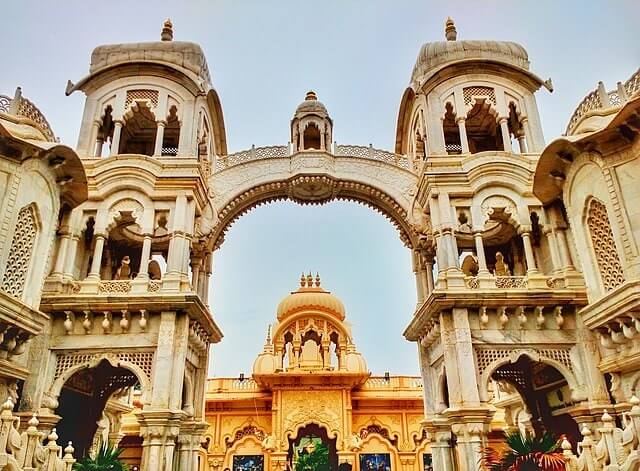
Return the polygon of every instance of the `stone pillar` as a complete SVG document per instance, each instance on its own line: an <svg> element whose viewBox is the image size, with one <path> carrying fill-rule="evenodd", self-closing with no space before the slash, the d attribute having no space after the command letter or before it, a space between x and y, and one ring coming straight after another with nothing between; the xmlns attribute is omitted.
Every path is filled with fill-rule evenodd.
<svg viewBox="0 0 640 471"><path fill-rule="evenodd" d="M110 152L110 156L118 155L122 128L124 123L120 120L114 120L114 130L111 145Z"/></svg>
<svg viewBox="0 0 640 471"><path fill-rule="evenodd" d="M95 237L95 242L91 267L87 279L100 280L100 271L101 267L102 257L106 236L102 233L96 233L94 237Z"/></svg>
<svg viewBox="0 0 640 471"><path fill-rule="evenodd" d="M571 259L571 256L565 229L558 226L555 231L559 255L563 270L573 270L575 269Z"/></svg>
<svg viewBox="0 0 640 471"><path fill-rule="evenodd" d="M200 290L200 280L202 277L201 267L202 265L202 257L193 257L191 260L191 264L192 280L191 282L192 290L198 294L202 297Z"/></svg>
<svg viewBox="0 0 640 471"><path fill-rule="evenodd" d="M299 126L299 131L300 147L299 149L300 151L304 150L304 129L301 129L301 126Z"/></svg>
<svg viewBox="0 0 640 471"><path fill-rule="evenodd" d="M477 273L485 275L489 273L486 261L486 256L485 254L483 240L481 231L475 231L473 235L474 235L474 239L476 251L476 253L478 260L479 272Z"/></svg>
<svg viewBox="0 0 640 471"><path fill-rule="evenodd" d="M555 235L552 229L547 225L543 230L544 235L547 239L553 267L553 272L556 273L561 269L561 263L559 257L558 251L557 240Z"/></svg>
<svg viewBox="0 0 640 471"><path fill-rule="evenodd" d="M321 131L320 134L320 150L326 151L325 144L325 135L324 131Z"/></svg>
<svg viewBox="0 0 640 471"><path fill-rule="evenodd" d="M537 274L538 272L535 260L535 258L531 241L531 233L528 231L522 231L521 235L523 243L525 253L525 257L527 266L527 274Z"/></svg>
<svg viewBox="0 0 640 471"><path fill-rule="evenodd" d="M148 269L150 260L151 252L151 248L152 238L150 234L145 234L144 237L139 270L138 273L137 278L143 280L148 280L149 278Z"/></svg>
<svg viewBox="0 0 640 471"><path fill-rule="evenodd" d="M439 471L454 471L454 463L452 453L451 438L451 432L445 427L439 427L434 431L432 431L432 435L433 439L431 443L433 462L433 469Z"/></svg>
<svg viewBox="0 0 640 471"><path fill-rule="evenodd" d="M96 157L100 157L102 150L103 139L98 137L99 132L101 125L101 120L95 120L92 127L91 134L91 138L94 145L93 154ZM92 152L90 149L88 153Z"/></svg>
<svg viewBox="0 0 640 471"><path fill-rule="evenodd" d="M517 137L519 148L520 153L523 154L527 153L526 139L525 136L524 132L521 132Z"/></svg>
<svg viewBox="0 0 640 471"><path fill-rule="evenodd" d="M509 130L508 125L508 119L505 117L501 117L497 120L500 126L502 136L504 151L508 152L512 152L511 142Z"/></svg>
<svg viewBox="0 0 640 471"><path fill-rule="evenodd" d="M157 123L157 127L155 143L153 157L160 157L162 154L162 148L164 135L164 131L167 124L164 120L158 120Z"/></svg>
<svg viewBox="0 0 640 471"><path fill-rule="evenodd" d="M459 129L459 133L461 145L462 153L465 154L470 152L469 147L467 134L466 129L465 121L465 117L460 117L456 119Z"/></svg>
<svg viewBox="0 0 640 471"><path fill-rule="evenodd" d="M433 268L434 262L432 254L429 254L425 252L423 256L424 257L426 281L427 286L426 293L428 295L433 291L434 287Z"/></svg>
<svg viewBox="0 0 640 471"><path fill-rule="evenodd" d="M75 271L75 263L76 259L77 249L80 239L80 235L73 234L70 239L69 246L66 255L66 260L64 264L64 271L63 273L66 278L73 278Z"/></svg>
<svg viewBox="0 0 640 471"><path fill-rule="evenodd" d="M57 253L56 261L54 266L53 275L61 276L64 274L66 262L66 256L71 237L71 233L64 231L61 235Z"/></svg>
<svg viewBox="0 0 640 471"><path fill-rule="evenodd" d="M186 195L182 194L177 196L174 208L172 212L172 231L169 245L167 267L166 274L163 280L163 289L168 288L172 290L180 290L180 282L183 275L183 267L187 262L183 259L185 255L185 249L187 236L186 233L186 224L189 219L188 214L188 203Z"/></svg>
<svg viewBox="0 0 640 471"><path fill-rule="evenodd" d="M417 296L417 301L418 307L424 302L425 296L424 288L422 280L422 275L420 255L418 251L414 250L412 253L413 270L415 277Z"/></svg>

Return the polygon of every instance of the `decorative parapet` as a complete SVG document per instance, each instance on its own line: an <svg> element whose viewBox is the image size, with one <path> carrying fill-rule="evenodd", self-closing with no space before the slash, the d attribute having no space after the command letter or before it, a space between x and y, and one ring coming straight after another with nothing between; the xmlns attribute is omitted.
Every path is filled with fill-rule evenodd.
<svg viewBox="0 0 640 471"><path fill-rule="evenodd" d="M216 162L216 172L245 162L264 159L288 157L290 155L288 146L272 146L258 147L252 146L250 149L227 155L228 156L219 157Z"/></svg>
<svg viewBox="0 0 640 471"><path fill-rule="evenodd" d="M2 463L2 469L9 469L17 471L71 471L76 460L72 457L74 450L70 441L64 450L57 443L58 436L55 429L48 435L46 445L41 444L46 435L38 430L39 422L35 415L28 421L28 428L22 434L18 432L20 418L13 415L13 402L9 398L2 406L2 410L0 414L0 463Z"/></svg>
<svg viewBox="0 0 640 471"><path fill-rule="evenodd" d="M216 162L216 171L222 170L247 162L264 159L289 157L291 154L288 146L275 146L257 147L253 146L249 149L225 156L219 157ZM384 162L391 165L406 169L410 169L409 159L405 156L367 146L347 145L334 145L334 155L337 157L349 157L360 158Z"/></svg>
<svg viewBox="0 0 640 471"><path fill-rule="evenodd" d="M602 82L599 82L598 87L594 90L587 94L577 107L571 117L564 135L571 135L575 130L579 122L590 113L596 110L602 110L620 107L629 100L640 92L640 68L623 84L619 82L616 90L607 92Z"/></svg>
<svg viewBox="0 0 640 471"><path fill-rule="evenodd" d="M21 88L18 87L13 98L4 95L0 95L0 113L4 113L21 117L26 118L40 130L48 141L53 142L58 142L50 125L41 111L37 108L35 104L22 96Z"/></svg>
<svg viewBox="0 0 640 471"><path fill-rule="evenodd" d="M492 276L488 278L490 281L490 288L507 289L525 289L529 288L529 280L527 276ZM547 288L554 289L560 289L565 287L565 282L563 278L549 277L542 277ZM480 289L480 283L478 277L468 276L465 279L465 286L469 289Z"/></svg>
<svg viewBox="0 0 640 471"><path fill-rule="evenodd" d="M404 376L392 376L388 377L384 376L370 376L365 382L362 387L362 389L388 389L392 390L407 389L413 389L420 390L423 386L422 378L418 377Z"/></svg>
<svg viewBox="0 0 640 471"><path fill-rule="evenodd" d="M566 471L603 471L607 469L614 469L624 471L629 471L637 468L637 464L640 459L640 399L634 396L629 400L632 406L630 411L622 415L622 428L615 427L614 418L605 411L601 418L604 427L598 428L600 438L596 443L592 437L592 431L585 425L581 431L584 440L579 443L577 455L573 453L571 444L564 438L561 444L565 461Z"/></svg>

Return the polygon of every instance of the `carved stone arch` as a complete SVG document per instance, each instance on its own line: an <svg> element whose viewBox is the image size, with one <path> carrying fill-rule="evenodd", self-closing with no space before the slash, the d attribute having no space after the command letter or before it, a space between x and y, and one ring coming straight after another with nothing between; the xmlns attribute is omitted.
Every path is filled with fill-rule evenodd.
<svg viewBox="0 0 640 471"><path fill-rule="evenodd" d="M141 402L146 405L150 399L151 387L151 378L145 370L131 361L121 359L111 353L103 353L99 354L87 354L83 356L88 358L65 369L56 375L52 384L48 391L48 395L56 400L59 396L65 383L76 373L84 369L96 368L103 360L107 361L110 365L116 368L120 367L131 371L139 381L142 393Z"/></svg>
<svg viewBox="0 0 640 471"><path fill-rule="evenodd" d="M363 440L363 444L367 442L371 435L376 435L387 441L393 448L398 449L398 445L401 438L401 433L396 432L392 432L390 427L381 423L376 417L372 417L371 421L360 429L358 432L359 437Z"/></svg>
<svg viewBox="0 0 640 471"><path fill-rule="evenodd" d="M341 443L342 438L340 430L325 423L322 420L314 419L310 421L303 421L299 422L285 431L285 440L294 440L302 429L312 424L324 429L327 433L327 437L332 440L335 439L337 444Z"/></svg>
<svg viewBox="0 0 640 471"><path fill-rule="evenodd" d="M136 113L149 113L157 121L156 111L157 112L156 105L154 106L151 100L143 99L139 100L135 100L130 104L126 107L122 117L125 122L133 118Z"/></svg>
<svg viewBox="0 0 640 471"><path fill-rule="evenodd" d="M318 184L328 185L327 194L316 200L308 200L297 197L295 188L297 181L277 181L256 186L239 194L225 204L218 212L219 222L213 229L210 240L213 245L212 249L219 248L223 242L225 234L232 224L243 215L255 208L264 204L283 200L292 201L304 205L319 205L332 201L350 201L362 204L382 214L396 227L405 246L411 248L417 245L418 235L412 227L407 215L407 210L392 197L380 189L367 184L351 181L337 180L327 177L310 177L304 182L309 183L318 179Z"/></svg>
<svg viewBox="0 0 640 471"><path fill-rule="evenodd" d="M526 356L532 361L544 363L553 367L560 372L567 382L571 391L573 400L580 400L586 397L584 386L579 383L574 373L570 368L571 362L567 355L562 354L558 356L566 357L566 360L562 362L552 358L550 356L541 354L538 350L530 348L510 350L497 350L492 354L496 358L486 364L480 356L482 351L476 351L479 377L478 380L480 401L489 401L489 383L494 372L503 365L511 364L517 362L522 356Z"/></svg>
<svg viewBox="0 0 640 471"><path fill-rule="evenodd" d="M503 194L493 194L483 199L480 205L480 207L483 219L482 222L484 224L499 213L503 221L508 223L516 229L520 228L520 219L516 203L509 197Z"/></svg>
<svg viewBox="0 0 640 471"><path fill-rule="evenodd" d="M117 225L118 220L123 213L130 213L132 217L138 225L142 226L143 222L144 205L136 199L131 197L123 197L110 206L108 212L108 218L106 226L107 231L109 231Z"/></svg>
<svg viewBox="0 0 640 471"><path fill-rule="evenodd" d="M259 444L266 438L268 434L265 429L261 427L250 418L237 427L233 429L231 433L223 434L222 440L224 443L227 450L237 448L237 444L245 440L249 437L252 437Z"/></svg>

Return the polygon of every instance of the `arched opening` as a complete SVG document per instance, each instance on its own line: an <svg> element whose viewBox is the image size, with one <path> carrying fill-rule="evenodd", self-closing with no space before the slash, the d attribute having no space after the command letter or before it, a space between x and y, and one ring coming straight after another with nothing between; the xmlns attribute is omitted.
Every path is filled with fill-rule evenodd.
<svg viewBox="0 0 640 471"><path fill-rule="evenodd" d="M89 450L108 439L110 433L115 432L109 429L109 421L105 423L104 412L109 406L110 401L118 401L120 413L130 405L131 398L130 391L140 383L138 378L131 370L118 366L113 366L107 360L103 360L94 367L82 369L74 373L64 384L58 398L59 405L55 413L62 417L57 426L57 432L60 438L59 443L73 442L75 457L83 457Z"/></svg>
<svg viewBox="0 0 640 471"><path fill-rule="evenodd" d="M504 151L504 147L500 127L497 123L497 114L488 101L484 98L476 98L474 104L467 114L465 123L470 153L476 153L486 151Z"/></svg>
<svg viewBox="0 0 640 471"><path fill-rule="evenodd" d="M303 137L304 146L303 150L321 150L321 133L319 128L315 122L311 122L306 125L304 130Z"/></svg>
<svg viewBox="0 0 640 471"><path fill-rule="evenodd" d="M454 111L452 103L447 102L445 106L445 114L443 118L443 128L445 144L445 147L447 154L461 154L462 152L461 140L459 127L456 121L456 115Z"/></svg>
<svg viewBox="0 0 640 471"><path fill-rule="evenodd" d="M132 105L130 111L125 114L124 125L122 129L121 134L118 154L140 154L150 156L154 155L154 151L157 129L156 119L147 101L139 101Z"/></svg>
<svg viewBox="0 0 640 471"><path fill-rule="evenodd" d="M113 113L113 109L111 105L107 105L101 118L101 123L98 129L94 152L95 157L104 157L109 155L114 129L114 123L112 113ZM105 146L106 142L110 145Z"/></svg>
<svg viewBox="0 0 640 471"><path fill-rule="evenodd" d="M411 261L411 252L402 244L393 225L368 208L348 202L335 201L322 205L301 205L288 201L263 206L236 219L226 234L224 243L215 253L212 293L212 309L218 313L218 322L225 324L225 341L214 346L216 361L211 363L210 375L235 377L253 363L258 350L251 348L238 348L238 345L259 346L263 344L266 325L280 300L296 287L301 269L319 271L326 289L345 301L347 319L354 325L354 343L365 347L359 349L373 373L382 375L387 371L397 374L415 375L419 372L414 344L404 340L402 334L415 307L416 294ZM295 368L294 330L282 325L282 338L274 331L273 343L283 370ZM329 331L329 352L322 368L338 369L343 345L346 351L347 339L338 331ZM391 311L399 313L393 316L385 315ZM385 257L375 256L383 252Z"/></svg>
<svg viewBox="0 0 640 471"><path fill-rule="evenodd" d="M290 469L297 471L326 471L338 469L338 458L336 446L336 438L330 438L325 428L314 423L310 423L301 428L295 438L290 438L287 459Z"/></svg>
<svg viewBox="0 0 640 471"><path fill-rule="evenodd" d="M170 107L169 113L166 119L166 125L164 130L163 139L161 150L161 156L176 156L178 152L180 131L180 123L177 114L177 108L175 105Z"/></svg>
<svg viewBox="0 0 640 471"><path fill-rule="evenodd" d="M526 411L530 416L531 426L536 436L548 431L556 436L565 435L574 445L581 437L578 425L568 412L573 405L570 388L566 378L558 369L542 361L536 361L525 355L521 355L517 361L500 366L491 374L491 379L498 383L498 388L504 392L501 401L505 401L504 393L509 394L509 390L519 394ZM508 386L499 386L506 382ZM494 390L494 399L497 394Z"/></svg>

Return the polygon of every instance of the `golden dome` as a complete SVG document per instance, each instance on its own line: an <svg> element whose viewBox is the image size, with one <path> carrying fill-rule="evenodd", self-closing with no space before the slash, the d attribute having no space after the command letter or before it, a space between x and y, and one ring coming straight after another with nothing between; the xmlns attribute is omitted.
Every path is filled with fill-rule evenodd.
<svg viewBox="0 0 640 471"><path fill-rule="evenodd" d="M336 297L329 292L321 288L320 278L317 274L315 281L311 274L306 276L303 274L300 280L300 288L283 299L278 306L277 313L277 317L280 322L284 318L306 310L316 310L328 313L342 322L345 318L345 309L343 303Z"/></svg>

